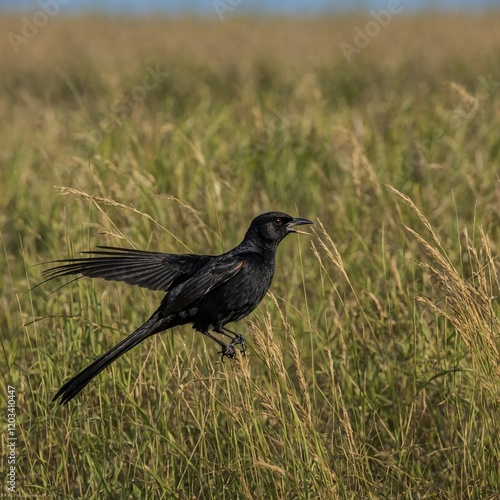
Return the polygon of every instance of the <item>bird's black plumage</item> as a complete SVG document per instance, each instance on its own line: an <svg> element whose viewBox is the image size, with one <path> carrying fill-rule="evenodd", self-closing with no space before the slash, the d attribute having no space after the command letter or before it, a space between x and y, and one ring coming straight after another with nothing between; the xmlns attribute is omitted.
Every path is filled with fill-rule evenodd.
<svg viewBox="0 0 500 500"><path fill-rule="evenodd" d="M97 251L85 252L96 256L54 261L58 265L44 271L46 281L64 276L75 275L119 281L153 290L160 290L167 292L160 305L148 320L131 334L62 386L53 400L60 398L60 404L65 404L75 396L97 375L117 358L150 336L178 325L192 324L194 328L215 341L221 346L222 357L235 358L235 345L246 346L243 337L225 328L226 324L242 319L255 309L269 288L273 279L277 246L287 234L292 233L296 225L313 224L309 219L296 218L281 212L269 212L256 217L252 222L242 242L235 248L220 255L169 254L111 247L99 247ZM232 339L227 345L210 332L222 334Z"/></svg>

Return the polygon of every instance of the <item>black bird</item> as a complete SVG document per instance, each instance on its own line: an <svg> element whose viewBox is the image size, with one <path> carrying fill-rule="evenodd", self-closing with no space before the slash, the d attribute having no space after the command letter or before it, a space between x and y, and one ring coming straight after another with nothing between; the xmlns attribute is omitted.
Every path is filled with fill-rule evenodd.
<svg viewBox="0 0 500 500"><path fill-rule="evenodd" d="M275 270L275 260L278 244L290 233L296 232L295 226L314 223L308 219L296 218L281 212L270 212L258 216L252 222L242 242L235 248L220 255L170 254L112 247L102 247L98 250L84 253L98 255L94 257L58 260L51 263L64 263L43 272L46 281L63 276L76 275L122 282L154 290L161 290L167 293L158 308L146 322L127 337L63 385L54 397L53 402L60 398L60 404L65 404L78 394L90 381L115 360L148 337L176 326L192 323L194 329L209 337L220 345L222 357L235 358L235 346L240 345L244 354L245 341L242 336L226 328L226 324L240 320L253 311L265 295L271 284ZM213 335L210 331L227 336L231 341L227 344Z"/></svg>

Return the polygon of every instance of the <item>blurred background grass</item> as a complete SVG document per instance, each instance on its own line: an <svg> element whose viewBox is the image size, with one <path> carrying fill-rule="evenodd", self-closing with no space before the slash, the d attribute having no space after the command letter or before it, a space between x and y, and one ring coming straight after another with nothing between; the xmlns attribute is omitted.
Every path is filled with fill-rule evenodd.
<svg viewBox="0 0 500 500"><path fill-rule="evenodd" d="M395 19L348 64L338 44L353 42L355 27L364 27L369 18L351 17L311 20L247 17L211 22L194 18L160 19L109 18L96 16L54 19L16 53L6 42L0 48L0 225L4 259L0 259L2 390L17 387L18 492L75 498L495 498L500 487L498 272L500 65L499 15L419 15ZM255 313L237 327L251 342L248 358L220 364L215 347L186 327L159 335L119 360L64 409L49 404L54 392L67 379L142 323L161 299L156 293L99 281L82 281L48 295L61 284L55 282L25 293L41 279L39 263L72 255L100 244L174 252L218 253L238 244L253 216L274 208L317 220L314 237L290 237L280 248L273 290ZM1 33L21 32L19 17L1 16ZM2 441L2 457L7 457L6 440Z"/></svg>

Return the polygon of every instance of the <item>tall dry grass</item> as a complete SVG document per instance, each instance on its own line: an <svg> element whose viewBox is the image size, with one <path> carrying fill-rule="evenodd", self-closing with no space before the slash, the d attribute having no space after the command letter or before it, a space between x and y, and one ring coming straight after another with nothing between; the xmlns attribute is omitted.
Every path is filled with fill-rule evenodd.
<svg viewBox="0 0 500 500"><path fill-rule="evenodd" d="M17 55L4 43L0 49L0 208L2 254L0 265L1 392L16 387L17 487L20 494L89 498L494 498L499 490L499 371L498 282L499 196L497 167L499 152L498 14L483 16L400 16L348 65L338 46L368 21L360 16L319 20L232 18L223 23L199 20L71 18L57 17ZM39 263L107 244L173 252L221 252L238 243L253 215L276 208L316 220L313 236L290 237L281 245L273 288L257 311L237 326L249 341L248 357L221 364L212 345L186 327L154 337L115 363L66 408L49 403L60 384L143 322L162 297L155 293L108 282L82 280L57 290L61 282L27 291L41 279ZM157 85L131 104L131 95L152 70L158 73ZM16 16L1 16L2 32L20 29ZM0 455L2 467L8 452L3 425Z"/></svg>

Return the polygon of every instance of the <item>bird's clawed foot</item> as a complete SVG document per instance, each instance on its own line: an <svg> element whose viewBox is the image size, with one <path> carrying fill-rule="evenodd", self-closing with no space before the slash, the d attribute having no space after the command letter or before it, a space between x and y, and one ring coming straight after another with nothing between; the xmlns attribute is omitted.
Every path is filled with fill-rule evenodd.
<svg viewBox="0 0 500 500"><path fill-rule="evenodd" d="M236 351L235 346L240 344L241 348L241 352L242 356L246 356L246 342L243 336L239 334L235 334L235 336L229 344L225 344L222 349L218 354L222 354L222 362L224 362L224 357L227 357L231 359L236 359Z"/></svg>
<svg viewBox="0 0 500 500"><path fill-rule="evenodd" d="M214 330L218 333L227 337L231 339L230 343L227 345L207 331L203 331L202 333L207 336L211 338L219 344L223 349L217 353L222 355L221 359L224 363L224 357L227 357L231 359L236 359L236 352L235 345L241 345L241 351L240 351L243 356L246 356L246 342L243 336L224 327Z"/></svg>
<svg viewBox="0 0 500 500"><path fill-rule="evenodd" d="M224 362L224 357L227 357L231 359L235 359L236 357L236 350L233 343L232 342L229 344L225 344L222 346L222 350L217 353L222 355L221 358L222 362Z"/></svg>
<svg viewBox="0 0 500 500"><path fill-rule="evenodd" d="M220 332L218 332L232 339L229 345L233 346L240 345L241 347L241 352L243 356L246 356L246 342L243 336L223 326ZM232 335L227 335L230 334Z"/></svg>
<svg viewBox="0 0 500 500"><path fill-rule="evenodd" d="M246 357L246 342L243 336L239 334L235 334L235 336L229 345L233 346L238 345L242 346L241 347L241 354Z"/></svg>

